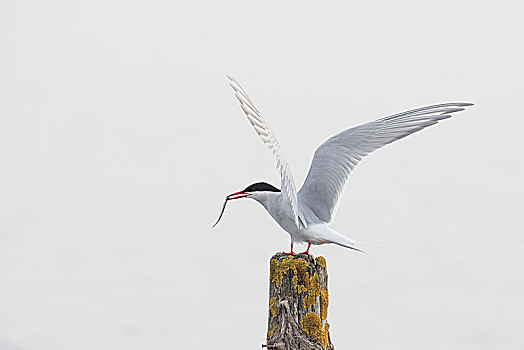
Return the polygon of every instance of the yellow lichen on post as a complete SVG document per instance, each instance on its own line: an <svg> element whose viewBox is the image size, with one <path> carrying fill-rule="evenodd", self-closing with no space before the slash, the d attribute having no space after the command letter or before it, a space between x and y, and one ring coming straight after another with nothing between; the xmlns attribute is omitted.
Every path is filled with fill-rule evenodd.
<svg viewBox="0 0 524 350"><path fill-rule="evenodd" d="M272 260L270 266L270 278L271 282L276 282L281 286L283 282L283 278L291 269L292 275L291 279L294 286L296 287L299 294L307 292L304 307L308 309L315 305L319 296L320 298L320 286L318 274L316 272L310 279L309 274L305 269L310 265L301 258L294 258L288 257L280 262L276 260ZM320 266L325 268L326 265L324 257L317 257L316 261ZM304 283L299 285L299 278Z"/></svg>
<svg viewBox="0 0 524 350"><path fill-rule="evenodd" d="M319 277L317 273L315 273L309 280L305 281L305 283L307 290L307 295L305 299L304 300L304 306L307 310L317 303L317 297L320 297L320 290L321 292Z"/></svg>
<svg viewBox="0 0 524 350"><path fill-rule="evenodd" d="M308 337L317 340L321 343L323 348L326 348L328 341L329 329L329 325L327 322L323 328L322 321L318 315L312 312L307 314L303 317L301 322L302 330L306 333Z"/></svg>
<svg viewBox="0 0 524 350"><path fill-rule="evenodd" d="M277 269L278 271L279 266L279 262L277 260L273 260L273 258L270 262L270 280L271 282L275 282L276 279L279 285L282 283L282 275L281 278L279 281L278 279L279 275Z"/></svg>
<svg viewBox="0 0 524 350"><path fill-rule="evenodd" d="M297 289L297 292L300 294L307 291L307 288L303 285L299 285Z"/></svg>
<svg viewBox="0 0 524 350"><path fill-rule="evenodd" d="M322 257L314 257L308 254L303 254L291 256L278 253L270 260L270 287L267 336L268 347L286 343L289 348L301 348L311 350L335 350L329 336L329 326L327 319L329 300L327 281L326 260Z"/></svg>
<svg viewBox="0 0 524 350"><path fill-rule="evenodd" d="M315 258L316 263L323 268L326 269L326 265L327 266L325 258L323 256L319 256Z"/></svg>
<svg viewBox="0 0 524 350"><path fill-rule="evenodd" d="M277 326L274 326L272 329L267 332L267 338L266 338L268 341L277 329Z"/></svg>
<svg viewBox="0 0 524 350"><path fill-rule="evenodd" d="M321 289L320 302L320 315L322 320L326 320L328 311L329 301L329 294L327 289L323 289L322 291Z"/></svg>
<svg viewBox="0 0 524 350"><path fill-rule="evenodd" d="M329 325L327 322L323 328L322 321L318 315L312 312L307 314L303 317L301 322L302 330L306 333L308 337L317 340L321 343L323 348L326 348L328 341L329 329Z"/></svg>
<svg viewBox="0 0 524 350"><path fill-rule="evenodd" d="M298 275L296 274L294 274L292 278L292 282L295 287L298 287Z"/></svg>
<svg viewBox="0 0 524 350"><path fill-rule="evenodd" d="M323 348L326 348L329 338L329 323L326 322L322 331L321 338L320 340Z"/></svg>
<svg viewBox="0 0 524 350"><path fill-rule="evenodd" d="M275 297L272 297L270 300L270 310L274 318L275 317L278 315L277 300Z"/></svg>
<svg viewBox="0 0 524 350"><path fill-rule="evenodd" d="M292 280L295 286L297 286L298 279L297 275L304 272L309 265L306 261L301 258L296 258L288 257L280 262L277 260L271 260L270 267L270 278L271 282L276 282L281 286L283 282L283 276L291 269L294 273Z"/></svg>
<svg viewBox="0 0 524 350"><path fill-rule="evenodd" d="M320 340L322 331L322 322L320 318L316 313L310 312L303 317L301 321L302 330L310 337L314 339Z"/></svg>

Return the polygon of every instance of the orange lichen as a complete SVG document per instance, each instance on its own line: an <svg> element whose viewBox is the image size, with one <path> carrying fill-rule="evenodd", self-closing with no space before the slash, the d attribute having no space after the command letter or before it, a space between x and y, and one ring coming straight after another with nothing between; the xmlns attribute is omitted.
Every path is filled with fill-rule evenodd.
<svg viewBox="0 0 524 350"><path fill-rule="evenodd" d="M274 327L270 330L267 332L267 341L269 341L269 340L273 334L274 334L277 329L277 326Z"/></svg>
<svg viewBox="0 0 524 350"><path fill-rule="evenodd" d="M326 320L328 312L329 298L329 294L327 289L323 290L321 290L320 301L320 315L322 320Z"/></svg>
<svg viewBox="0 0 524 350"><path fill-rule="evenodd" d="M326 261L324 257L320 256L319 256L315 258L317 264L323 268L326 269Z"/></svg>
<svg viewBox="0 0 524 350"><path fill-rule="evenodd" d="M316 340L320 340L322 331L322 322L319 316L315 312L310 312L303 317L301 321L302 330L306 333L307 336L311 338Z"/></svg>
<svg viewBox="0 0 524 350"><path fill-rule="evenodd" d="M304 300L304 306L307 310L317 303L317 297L320 297L320 290L321 292L319 277L317 273L315 273L309 280L305 281L305 285L307 288L307 295Z"/></svg>
<svg viewBox="0 0 524 350"><path fill-rule="evenodd" d="M329 324L326 322L324 327L322 331L321 338L320 340L323 348L325 349L327 345L329 337Z"/></svg>
<svg viewBox="0 0 524 350"><path fill-rule="evenodd" d="M278 279L278 270L279 265L278 260L272 259L270 263L270 278L271 282L273 282Z"/></svg>
<svg viewBox="0 0 524 350"><path fill-rule="evenodd" d="M292 278L292 282L297 288L298 284L298 277L295 273Z"/></svg>
<svg viewBox="0 0 524 350"><path fill-rule="evenodd" d="M296 288L298 288L297 290L299 294L308 291L310 284L310 279L309 274L308 272L304 270L305 271L299 271L301 284Z"/></svg>
<svg viewBox="0 0 524 350"><path fill-rule="evenodd" d="M271 282L276 282L281 286L283 282L283 276L290 270L292 270L294 274L292 281L295 286L298 287L298 277L294 278L298 275L301 276L309 265L306 261L301 258L296 258L288 257L279 262L278 259L272 259L270 265L270 278Z"/></svg>
<svg viewBox="0 0 524 350"><path fill-rule="evenodd" d="M296 288L297 293L303 295L303 302L302 306L309 312L301 321L302 328L308 336L321 342L324 348L327 344L328 338L328 325L326 321L328 312L329 298L328 289L321 289L319 273L313 269L311 278L307 270L309 266L308 261L297 257L285 257L281 259L272 259L270 265L270 279L272 283L283 284L284 276L291 279L291 282ZM270 310L272 317L278 316L278 302L276 298L271 298L270 303ZM320 256L315 259L318 271L326 268L326 260ZM316 305L320 306L316 309L319 314L314 313Z"/></svg>
<svg viewBox="0 0 524 350"><path fill-rule="evenodd" d="M301 323L302 329L307 336L313 340L319 341L324 349L326 348L328 342L329 336L329 325L326 321L324 327L322 325L322 321L318 315L312 312L307 314L302 318Z"/></svg>
<svg viewBox="0 0 524 350"><path fill-rule="evenodd" d="M302 329L306 335L310 338L314 340L319 341L323 348L325 349L327 345L329 337L329 323L325 322L324 327L322 327L322 321L315 312L311 312L305 315L300 322Z"/></svg>
<svg viewBox="0 0 524 350"><path fill-rule="evenodd" d="M273 317L276 317L278 315L277 300L275 297L272 297L270 300L270 304L269 308L271 313Z"/></svg>

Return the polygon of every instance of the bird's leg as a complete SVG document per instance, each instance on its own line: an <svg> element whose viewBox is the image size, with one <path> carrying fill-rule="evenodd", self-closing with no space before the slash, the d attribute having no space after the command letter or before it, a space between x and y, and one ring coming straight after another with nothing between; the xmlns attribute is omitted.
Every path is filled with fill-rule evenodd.
<svg viewBox="0 0 524 350"><path fill-rule="evenodd" d="M291 249L289 253L283 252L285 255L295 255L295 253L293 251L293 243L291 243Z"/></svg>
<svg viewBox="0 0 524 350"><path fill-rule="evenodd" d="M308 243L308 245L307 250L299 254L309 254L309 250L311 245L311 243Z"/></svg>

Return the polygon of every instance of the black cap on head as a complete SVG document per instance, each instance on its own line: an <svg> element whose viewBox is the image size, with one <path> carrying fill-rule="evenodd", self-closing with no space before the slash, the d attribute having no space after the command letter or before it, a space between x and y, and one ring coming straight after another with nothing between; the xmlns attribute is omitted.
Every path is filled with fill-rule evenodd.
<svg viewBox="0 0 524 350"><path fill-rule="evenodd" d="M266 191L277 192L281 192L280 189L277 188L267 183L263 182L258 182L260 183L255 183L247 187L244 191L245 192L249 192Z"/></svg>

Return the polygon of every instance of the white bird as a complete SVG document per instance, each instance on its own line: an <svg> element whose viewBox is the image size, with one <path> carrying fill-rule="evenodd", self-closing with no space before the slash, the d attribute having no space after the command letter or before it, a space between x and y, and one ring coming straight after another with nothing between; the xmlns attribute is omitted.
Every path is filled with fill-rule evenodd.
<svg viewBox="0 0 524 350"><path fill-rule="evenodd" d="M291 237L291 250L288 254L294 254L293 245L297 242L308 242L308 247L304 253L309 253L311 244L317 245L331 243L359 251L357 247L365 244L351 239L331 229L328 225L334 219L339 201L351 172L364 156L385 145L451 117L452 113L463 111L465 106L471 106L471 103L447 103L420 108L390 116L355 127L347 129L331 137L316 149L307 177L301 189L297 192L290 169L274 133L252 101L234 78L227 75L230 85L233 89L242 109L255 130L272 153L276 160L276 167L280 175L281 190L264 182L255 183L243 190L227 196L218 219L213 227L220 221L228 200L243 198L251 198L262 204L273 218Z"/></svg>

